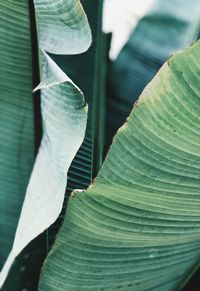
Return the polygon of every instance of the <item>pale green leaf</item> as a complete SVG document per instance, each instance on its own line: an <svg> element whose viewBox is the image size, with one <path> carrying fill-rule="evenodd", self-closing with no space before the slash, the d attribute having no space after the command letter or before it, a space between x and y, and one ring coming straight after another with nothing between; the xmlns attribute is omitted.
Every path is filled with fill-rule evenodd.
<svg viewBox="0 0 200 291"><path fill-rule="evenodd" d="M89 28L87 18L82 7L79 0L66 0L62 1L54 0L34 0L35 7L38 26L39 32L39 37L40 47L45 50L52 53L59 54L76 54L81 53L87 50L91 43L91 32Z"/></svg>
<svg viewBox="0 0 200 291"><path fill-rule="evenodd" d="M87 109L82 92L67 76L44 51L40 58L41 70L41 83L37 88L42 89L41 96L41 103L43 123L43 136L40 147L27 190L18 224L12 249L2 270L0 276L0 286L2 286L6 278L8 272L15 258L23 249L28 243L42 232L55 221L61 210L65 191L67 176L67 172L74 157L84 138L87 118ZM35 1L37 18L37 23L40 31L39 38L39 46L43 49L56 53L78 53L82 52L88 48L91 42L91 33L87 19L82 9L79 1L72 1L40 1ZM78 47L78 49L71 50L66 45L65 39L72 48ZM15 3L11 1L13 9L18 10ZM66 15L66 9L73 12ZM28 8L24 6L23 13ZM21 71L16 73L20 75ZM58 36L61 41L58 41Z"/></svg>
<svg viewBox="0 0 200 291"><path fill-rule="evenodd" d="M200 119L199 115L200 97L200 86L199 82L200 66L200 41L190 48L171 57L143 92L127 121L118 131L104 164L95 182L84 192L74 192L70 199L65 221L54 245L44 265L39 290L57 291L110 290L171 290L179 285L185 276L198 261L200 256L200 198L199 194L200 186Z"/></svg>

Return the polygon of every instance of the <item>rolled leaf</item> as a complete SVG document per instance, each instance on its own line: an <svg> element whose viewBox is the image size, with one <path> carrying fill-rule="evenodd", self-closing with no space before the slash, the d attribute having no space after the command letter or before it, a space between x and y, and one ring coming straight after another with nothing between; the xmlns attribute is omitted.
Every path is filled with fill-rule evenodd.
<svg viewBox="0 0 200 291"><path fill-rule="evenodd" d="M42 0L34 0L35 7L37 16L37 20L39 32L39 38L40 46L45 50L51 53L58 54L76 54L81 53L87 50L91 43L91 32L88 26L87 16L86 15L79 0L67 0L62 1Z"/></svg>
<svg viewBox="0 0 200 291"><path fill-rule="evenodd" d="M43 123L43 136L41 144L27 190L18 224L12 249L2 270L0 276L0 287L2 286L9 270L15 258L29 242L42 232L55 221L61 210L64 197L67 177L67 171L74 157L84 138L87 118L87 109L82 92L67 76L45 52L45 50L56 53L79 53L85 51L89 46L91 42L91 33L88 23L79 1L53 1L35 1L36 14L39 31L39 45L43 52L40 59L41 69L41 82L37 89L42 89L41 98L41 103ZM57 36L67 38L70 45L66 46L65 40L58 41ZM61 14L67 11L75 11L64 16ZM74 47L78 46L77 51L70 49ZM79 47L77 40L77 36L79 36Z"/></svg>

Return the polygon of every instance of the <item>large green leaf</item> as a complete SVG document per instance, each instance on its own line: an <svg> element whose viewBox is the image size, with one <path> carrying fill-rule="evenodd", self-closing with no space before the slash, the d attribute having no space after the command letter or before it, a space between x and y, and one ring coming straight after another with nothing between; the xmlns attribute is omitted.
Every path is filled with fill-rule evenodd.
<svg viewBox="0 0 200 291"><path fill-rule="evenodd" d="M198 261L200 256L200 200L199 196L200 182L200 119L199 115L200 97L200 86L199 82L200 66L200 41L190 48L171 57L143 92L127 121L118 131L104 164L95 182L86 191L73 193L70 199L65 221L54 245L44 265L39 290L61 290L117 290L171 290L179 285L185 276Z"/></svg>
<svg viewBox="0 0 200 291"><path fill-rule="evenodd" d="M176 0L173 1L169 0L164 1L160 0L155 0L153 5L150 10L141 20L133 31L128 42L124 47L116 60L110 63L108 78L107 125L107 142L109 146L116 131L125 121L133 105L146 85L153 77L164 62L171 54L190 45L197 38L200 27L199 16L200 18L200 0L194 0L190 1Z"/></svg>
<svg viewBox="0 0 200 291"><path fill-rule="evenodd" d="M47 0L39 1L35 0L36 16L39 33L39 45L41 49L40 61L41 69L41 82L36 89L42 89L41 98L41 103L43 122L43 136L41 144L27 190L18 224L12 249L2 270L0 276L0 286L2 286L9 270L15 258L23 249L28 243L55 221L61 210L65 192L67 171L75 155L83 140L85 132L87 116L87 109L82 92L48 55L45 51L70 54L74 54L84 52L89 46L91 42L91 34L88 22L85 14L79 1L53 1ZM32 83L31 72L31 66L27 67L27 57L30 62L30 37L28 38L30 27L27 23L29 23L28 7L23 0L21 6L12 1L2 2L2 6L3 10L2 15L7 13L11 18L5 17L5 24L3 27L4 37L8 36L11 54L2 60L5 65L4 72L11 72L6 68L8 62L10 64L9 58L17 58L21 53L26 61L20 68L14 67L14 73L8 74L5 82L9 89L9 82L18 88L18 94L14 97L20 100L20 91L24 86L25 93L28 91L31 98L31 91L30 84ZM16 20L13 24L13 31L19 32L17 37L24 35L25 43L22 43L22 51L20 51L19 42L12 44L12 37L13 33L9 34L5 29L12 31L12 26L9 21L12 17L13 13ZM19 177L21 166L24 172L23 165L20 160L23 148L20 143L16 156L16 160L13 166L17 169L17 175L14 187L21 183ZM21 124L25 119L24 117L20 124L20 129L18 133L19 144L21 141ZM2 218L4 222L9 215L8 210ZM22 201L24 197L24 193L19 192L18 196L20 195ZM8 93L6 103L11 99ZM3 40L4 50L8 49ZM66 46L66 38L71 45ZM28 85L26 89L26 77L29 81ZM6 177L12 169L10 165ZM10 132L14 135L16 130L15 129ZM1 138L5 144L4 134ZM31 151L27 145L26 152ZM1 196L5 196L6 187L4 191ZM17 117L14 121L14 127L17 122ZM13 118L11 110L9 118ZM24 23L19 20L25 18ZM18 199L17 195L11 199ZM25 80L21 79L21 75L24 76ZM7 157L4 150L5 161ZM18 107L15 108L18 114Z"/></svg>
<svg viewBox="0 0 200 291"><path fill-rule="evenodd" d="M32 65L31 42L29 13L28 2L24 0L17 3L14 1L1 0L0 5L0 49L1 53L0 62L0 266L1 268L11 248L25 192L34 161L34 132L32 86Z"/></svg>
<svg viewBox="0 0 200 291"><path fill-rule="evenodd" d="M38 139L34 136L38 129L34 126L35 120L34 113L36 109L35 105L40 99L35 99L32 93L33 87L36 79L34 65L37 70L37 61L35 58L32 66L33 53L32 51L32 44L35 40L32 33L34 29L31 26L34 15L29 16L29 5L32 6L28 1L18 1L18 3L13 3L16 1L0 1L0 48L1 52L0 63L0 267L1 269L11 249L22 205L28 181L33 165L35 153L35 145ZM38 276L38 272L46 254L46 248L45 235L43 235L32 245L27 248L20 258L18 258L3 288L4 291L17 290L21 290L24 288L33 289L37 282L33 282ZM31 270L35 268L35 273Z"/></svg>

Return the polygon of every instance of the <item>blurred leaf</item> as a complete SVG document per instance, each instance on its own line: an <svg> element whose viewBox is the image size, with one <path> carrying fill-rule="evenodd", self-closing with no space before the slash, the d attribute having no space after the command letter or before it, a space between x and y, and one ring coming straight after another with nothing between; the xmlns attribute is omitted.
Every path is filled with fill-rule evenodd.
<svg viewBox="0 0 200 291"><path fill-rule="evenodd" d="M147 14L147 12L153 4L154 0L122 0L124 1L118 0L105 0L103 8L103 31L106 33L112 33L112 37L111 42L109 55L112 60L116 59L119 53L128 40L132 31L136 26L143 16Z"/></svg>
<svg viewBox="0 0 200 291"><path fill-rule="evenodd" d="M119 130L113 142L112 146L95 182L84 193L75 191L70 199L65 221L45 264L41 278L39 290L70 290L134 290L171 290L179 285L186 275L199 260L200 256L199 240L200 236L199 192L200 186L200 120L199 116L200 92L199 76L200 72L200 41L190 48L171 57L143 92L127 121Z"/></svg>
<svg viewBox="0 0 200 291"><path fill-rule="evenodd" d="M160 0L155 0L151 9L143 19L139 23L132 33L128 42L124 47L116 60L110 63L110 67L108 73L109 81L108 79L107 120L107 131L106 136L107 146L109 146L116 131L123 123L128 115L133 105L146 85L153 77L164 62L170 55L176 51L189 46L193 41L197 39L200 26L199 18L200 16L200 0L187 1L181 0L168 0L164 1Z"/></svg>

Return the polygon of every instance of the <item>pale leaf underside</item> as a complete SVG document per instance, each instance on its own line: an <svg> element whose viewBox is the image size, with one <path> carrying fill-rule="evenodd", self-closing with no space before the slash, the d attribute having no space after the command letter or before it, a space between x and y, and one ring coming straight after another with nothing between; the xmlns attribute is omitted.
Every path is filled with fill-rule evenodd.
<svg viewBox="0 0 200 291"><path fill-rule="evenodd" d="M18 225L12 249L0 275L0 285L1 287L15 258L27 244L55 221L61 210L65 191L68 169L74 157L84 138L87 118L87 109L82 92L60 69L50 58L45 52L41 56L40 60L41 66L41 84L37 87L41 90L41 104L43 123L43 137L27 190ZM35 5L37 24L39 31L39 45L42 50L59 54L74 54L84 52L89 46L91 42L91 34L88 22L81 5L79 1L53 1L47 0L40 1L34 0ZM11 3L18 13L16 3Z"/></svg>

